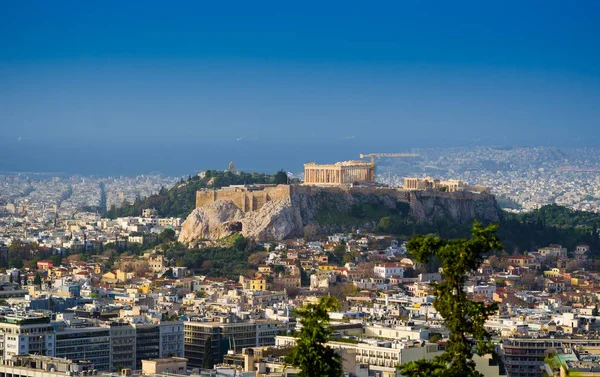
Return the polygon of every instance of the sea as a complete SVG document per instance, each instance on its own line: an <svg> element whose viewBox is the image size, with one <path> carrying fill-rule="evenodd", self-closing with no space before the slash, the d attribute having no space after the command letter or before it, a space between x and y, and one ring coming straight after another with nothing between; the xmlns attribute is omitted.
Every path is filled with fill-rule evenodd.
<svg viewBox="0 0 600 377"><path fill-rule="evenodd" d="M247 172L262 172L271 173L282 170L296 174L303 171L303 164L313 161L319 163L333 163L339 161L358 159L360 154L379 152L405 152L415 149L395 143L363 143L357 140L328 142L286 141L265 141L252 140L227 142L193 141L154 143L143 142L83 143L35 143L26 141L4 145L0 144L0 173L21 173L75 174L101 176L131 176L145 174L161 174L169 176L182 176L196 173L209 169L224 171L232 160L237 169Z"/></svg>
<svg viewBox="0 0 600 377"><path fill-rule="evenodd" d="M146 174L161 174L174 177L185 176L207 170L226 170L232 160L239 171L273 173L280 170L297 174L303 171L303 165L308 162L313 162L325 164L348 160L358 160L360 154L392 152L418 152L424 148L439 148L459 146L477 146L476 142L459 145L425 142L418 143L395 139L391 140L382 140L364 141L359 139L327 140L250 140L232 141L190 140L155 142L142 142L134 140L123 141L118 139L113 142L37 142L25 141L9 143L0 143L0 174L13 173L41 173L67 175L77 174L92 176L132 176Z"/></svg>

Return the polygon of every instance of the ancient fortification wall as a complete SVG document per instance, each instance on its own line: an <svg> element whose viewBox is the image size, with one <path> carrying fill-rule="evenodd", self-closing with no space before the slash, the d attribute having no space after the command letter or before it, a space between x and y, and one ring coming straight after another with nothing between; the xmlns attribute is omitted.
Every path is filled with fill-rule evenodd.
<svg viewBox="0 0 600 377"><path fill-rule="evenodd" d="M198 208L219 200L228 200L233 202L244 213L258 210L268 202L291 197L291 190L293 186L285 185L278 185L271 187L266 187L261 190L255 190L251 191L241 187L236 187L217 190L213 190L209 189L197 191L196 196L196 208Z"/></svg>
<svg viewBox="0 0 600 377"><path fill-rule="evenodd" d="M259 210L268 202L289 198L293 195L298 194L314 195L318 193L322 193L378 195L384 195L394 197L398 202L410 203L411 194L415 195L415 191L407 191L400 189L393 188L371 187L359 186L353 187L337 186L333 187L302 185L278 185L276 186L267 186L261 189L249 190L243 187L232 187L216 190L208 189L197 191L196 196L196 208L198 208L219 200L228 200L234 203L243 213ZM433 195L452 196L454 194L447 193L436 193ZM465 193L462 195L473 196L479 196L476 194Z"/></svg>

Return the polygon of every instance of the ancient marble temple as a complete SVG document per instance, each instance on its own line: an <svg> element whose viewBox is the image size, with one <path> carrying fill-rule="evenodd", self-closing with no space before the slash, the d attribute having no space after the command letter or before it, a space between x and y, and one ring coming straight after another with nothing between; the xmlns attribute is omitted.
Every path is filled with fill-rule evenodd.
<svg viewBox="0 0 600 377"><path fill-rule="evenodd" d="M346 161L333 164L320 165L313 162L304 165L305 177L304 184L313 185L336 185L351 184L357 182L374 182L374 164L369 162L357 161Z"/></svg>

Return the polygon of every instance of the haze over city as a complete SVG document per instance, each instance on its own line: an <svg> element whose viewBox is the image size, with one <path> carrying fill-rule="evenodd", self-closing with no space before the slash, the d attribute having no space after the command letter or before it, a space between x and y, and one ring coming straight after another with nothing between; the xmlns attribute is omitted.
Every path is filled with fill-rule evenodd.
<svg viewBox="0 0 600 377"><path fill-rule="evenodd" d="M172 175L221 166L232 160L249 170L291 169L312 158L330 162L370 151L401 151L419 147L493 145L600 146L597 134L600 113L600 51L596 47L600 31L597 15L600 3L586 0L577 6L564 2L386 2L371 6L357 2L309 3L293 6L276 2L227 5L190 2L168 7L160 2L129 3L105 2L90 5L74 1L55 3L36 1L4 4L0 17L0 28L4 42L0 57L0 125L2 132L0 171L62 171L87 174L137 174L156 170Z"/></svg>

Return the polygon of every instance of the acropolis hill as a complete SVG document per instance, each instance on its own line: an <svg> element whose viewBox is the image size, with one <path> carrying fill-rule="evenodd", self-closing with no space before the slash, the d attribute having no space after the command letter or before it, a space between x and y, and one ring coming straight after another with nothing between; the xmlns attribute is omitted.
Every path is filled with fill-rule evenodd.
<svg viewBox="0 0 600 377"><path fill-rule="evenodd" d="M343 224L322 223L323 212L349 213L353 205L367 203L384 211L396 211L419 221L431 222L443 219L452 220L460 223L469 222L476 218L481 220L494 222L500 219L501 212L493 195L484 192L480 193L468 191L445 192L433 189L415 190L359 185L327 185L294 184L288 185L231 186L216 190L201 190L196 193L196 208L185 221L179 238L180 242L190 242L205 239L219 239L240 231L245 236L260 241L274 241L303 235L306 226L312 226L322 233L345 230ZM361 227L366 229L373 228L376 224L373 219L367 219Z"/></svg>

